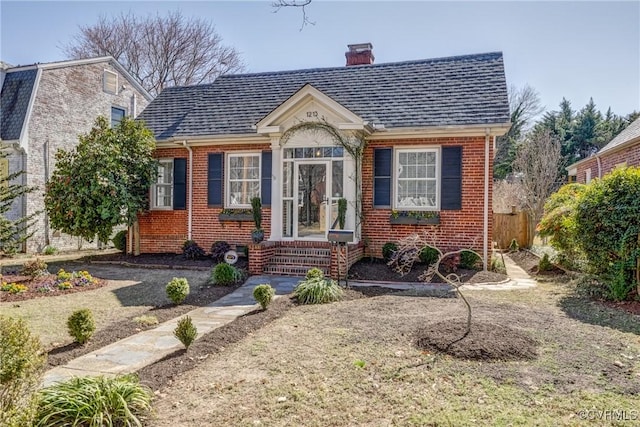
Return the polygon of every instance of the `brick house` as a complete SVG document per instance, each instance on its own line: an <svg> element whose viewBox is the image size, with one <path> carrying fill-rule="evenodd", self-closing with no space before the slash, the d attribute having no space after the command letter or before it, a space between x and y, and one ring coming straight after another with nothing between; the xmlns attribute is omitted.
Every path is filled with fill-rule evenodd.
<svg viewBox="0 0 640 427"><path fill-rule="evenodd" d="M249 247L251 273L303 274L312 265L337 273L337 248L328 242L327 231L334 226L339 198L347 199L346 229L354 231L354 240L349 246L349 265L366 254L378 257L385 242L395 241L413 232L430 231L443 247L473 247L486 255L490 251L492 171L495 138L509 130L509 111L502 53L492 53L374 65L371 44L349 45L346 67L221 76L212 84L166 89L139 115L154 133L157 141L156 157L161 161L159 180L152 188L150 210L139 217L139 231L131 246L141 253L179 252L184 240L193 239L206 249L217 239ZM256 195L262 199L266 240L259 244L251 243L252 220L239 215ZM360 161L345 146L365 147ZM439 217L429 221L415 218L420 215Z"/></svg>
<svg viewBox="0 0 640 427"><path fill-rule="evenodd" d="M620 166L633 166L640 167L640 118L638 118L627 127L594 155L588 158L579 161L567 167L570 182L588 183L594 178L600 178Z"/></svg>
<svg viewBox="0 0 640 427"><path fill-rule="evenodd" d="M43 193L46 181L55 167L55 154L58 149L69 150L77 144L79 134L88 132L99 115L106 116L115 124L125 116L135 116L146 107L153 97L116 61L110 57L97 58L11 67L3 62L0 70L1 124L0 140L9 154L0 168L4 174L24 170L20 184L35 187L36 191L15 202L9 215L11 220L40 211L35 228L35 234L26 243L26 251L39 252L49 244L61 250L76 249L81 245L87 248L88 243L50 229L44 210Z"/></svg>

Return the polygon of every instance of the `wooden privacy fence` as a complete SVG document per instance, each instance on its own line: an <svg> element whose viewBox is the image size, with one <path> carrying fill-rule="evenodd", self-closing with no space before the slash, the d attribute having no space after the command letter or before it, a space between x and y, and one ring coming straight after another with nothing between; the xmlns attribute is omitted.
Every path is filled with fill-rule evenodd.
<svg viewBox="0 0 640 427"><path fill-rule="evenodd" d="M528 216L526 212L514 212L510 213L493 213L493 239L496 243L498 249L507 249L514 238L520 247L530 247L533 239L533 237L529 231Z"/></svg>

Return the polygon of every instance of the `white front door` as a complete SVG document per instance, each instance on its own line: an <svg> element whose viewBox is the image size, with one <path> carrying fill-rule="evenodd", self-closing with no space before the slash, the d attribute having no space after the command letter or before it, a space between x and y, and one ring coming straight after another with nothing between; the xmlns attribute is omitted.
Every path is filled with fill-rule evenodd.
<svg viewBox="0 0 640 427"><path fill-rule="evenodd" d="M331 225L331 199L326 191L332 187L330 182L331 176L326 172L331 169L328 161L310 161L308 162L295 162L296 175L294 194L297 196L297 207L294 211L295 238L303 240L325 240L327 232Z"/></svg>

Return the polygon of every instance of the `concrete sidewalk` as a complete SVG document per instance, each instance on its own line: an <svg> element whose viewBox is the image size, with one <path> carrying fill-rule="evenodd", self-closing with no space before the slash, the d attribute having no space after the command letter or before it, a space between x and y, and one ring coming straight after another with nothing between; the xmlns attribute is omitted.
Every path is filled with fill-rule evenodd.
<svg viewBox="0 0 640 427"><path fill-rule="evenodd" d="M72 360L65 365L56 367L46 372L43 381L44 386L76 376L118 375L134 372L184 347L172 334L181 316L164 323L153 329L144 331ZM268 283L276 289L276 298L280 296L290 294L301 278L296 277L252 276L240 288L207 306L195 309L186 314L190 316L198 330L198 339L207 333L232 321L241 316L258 308L252 294L254 287L259 284Z"/></svg>

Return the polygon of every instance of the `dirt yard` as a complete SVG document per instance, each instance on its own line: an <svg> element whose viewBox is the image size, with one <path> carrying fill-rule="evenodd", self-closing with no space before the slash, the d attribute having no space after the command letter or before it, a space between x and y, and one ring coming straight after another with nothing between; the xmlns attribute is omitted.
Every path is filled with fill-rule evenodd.
<svg viewBox="0 0 640 427"><path fill-rule="evenodd" d="M248 331L245 338L200 352L172 356L174 365L189 359L191 368L167 380L167 387L156 386L155 417L148 422L152 426L235 425L306 425L456 425L585 425L587 418L595 416L594 410L619 410L638 421L640 401L640 318L576 297L568 284L541 283L536 289L504 292L480 291L467 292L473 308L475 322L496 325L496 335L508 345L510 337L500 331L513 331L537 346L535 355L529 360L492 362L463 360L420 348L416 344L419 331L441 322L457 323L466 315L461 299L438 299L397 293L318 306L289 306L258 330ZM602 420L594 425L611 424Z"/></svg>

